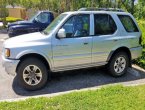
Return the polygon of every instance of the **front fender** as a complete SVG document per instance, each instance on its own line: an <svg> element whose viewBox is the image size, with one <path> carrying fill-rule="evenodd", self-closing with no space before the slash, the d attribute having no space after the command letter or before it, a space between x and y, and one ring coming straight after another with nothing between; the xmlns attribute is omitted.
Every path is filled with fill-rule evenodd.
<svg viewBox="0 0 145 110"><path fill-rule="evenodd" d="M39 50L40 51L32 50L27 50L20 52L16 57L16 59L20 59L22 57L26 55L32 54L36 54L40 55L45 58L48 63L50 67L50 70L52 68L52 64L53 62L51 58L46 55L46 54Z"/></svg>

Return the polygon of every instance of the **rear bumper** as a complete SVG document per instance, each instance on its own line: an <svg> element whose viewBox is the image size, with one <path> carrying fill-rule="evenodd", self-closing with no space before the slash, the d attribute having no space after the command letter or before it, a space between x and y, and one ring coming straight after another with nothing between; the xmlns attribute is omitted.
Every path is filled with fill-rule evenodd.
<svg viewBox="0 0 145 110"><path fill-rule="evenodd" d="M5 69L5 71L9 74L14 76L15 74L16 76L16 69L18 64L20 60L16 60L6 59L3 55L2 57L2 64Z"/></svg>
<svg viewBox="0 0 145 110"><path fill-rule="evenodd" d="M139 47L135 47L130 49L131 55L133 60L134 59L135 59L139 57L140 55L141 57L142 51L142 47L140 45Z"/></svg>

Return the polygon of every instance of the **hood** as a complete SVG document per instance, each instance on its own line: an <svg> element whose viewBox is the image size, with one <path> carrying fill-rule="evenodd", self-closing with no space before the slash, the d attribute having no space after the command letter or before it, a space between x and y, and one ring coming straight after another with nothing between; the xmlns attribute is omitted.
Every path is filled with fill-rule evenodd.
<svg viewBox="0 0 145 110"><path fill-rule="evenodd" d="M7 26L9 27L17 25L32 25L34 23L30 21L16 21L18 22L11 23Z"/></svg>
<svg viewBox="0 0 145 110"><path fill-rule="evenodd" d="M4 43L4 47L7 48L11 47L9 48L20 46L25 46L34 45L35 42L37 44L42 42L43 41L47 41L49 40L45 40L49 38L45 35L40 33L41 32L36 32L34 33L26 34L22 35L7 39Z"/></svg>

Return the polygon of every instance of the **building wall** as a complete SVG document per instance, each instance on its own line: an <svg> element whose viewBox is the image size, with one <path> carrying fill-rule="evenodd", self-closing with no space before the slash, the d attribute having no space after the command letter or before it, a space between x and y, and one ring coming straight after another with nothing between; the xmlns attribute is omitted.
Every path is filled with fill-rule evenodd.
<svg viewBox="0 0 145 110"><path fill-rule="evenodd" d="M25 19L26 17L26 9L24 8L8 8L9 16L10 17L20 18Z"/></svg>

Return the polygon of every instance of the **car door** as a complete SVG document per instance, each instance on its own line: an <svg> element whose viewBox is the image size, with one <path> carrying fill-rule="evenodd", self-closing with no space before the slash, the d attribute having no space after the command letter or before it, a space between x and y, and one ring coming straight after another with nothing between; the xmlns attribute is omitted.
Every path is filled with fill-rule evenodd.
<svg viewBox="0 0 145 110"><path fill-rule="evenodd" d="M91 63L91 58L92 40L92 36L90 36L90 15L88 14L82 14L78 15L74 15L69 18L63 25L60 29L64 29L66 33L66 38L61 39L57 38L57 36L56 34L56 38L53 39L52 44L53 55L54 67L57 68L73 68L74 66L79 68L79 66L89 64Z"/></svg>
<svg viewBox="0 0 145 110"><path fill-rule="evenodd" d="M94 63L98 62L96 63L104 63L106 62L109 55L113 48L118 47L116 46L121 43L120 42L118 39L119 36L117 36L119 32L118 33L117 26L111 15L107 14L94 14L94 35L93 40L92 57L92 62Z"/></svg>

